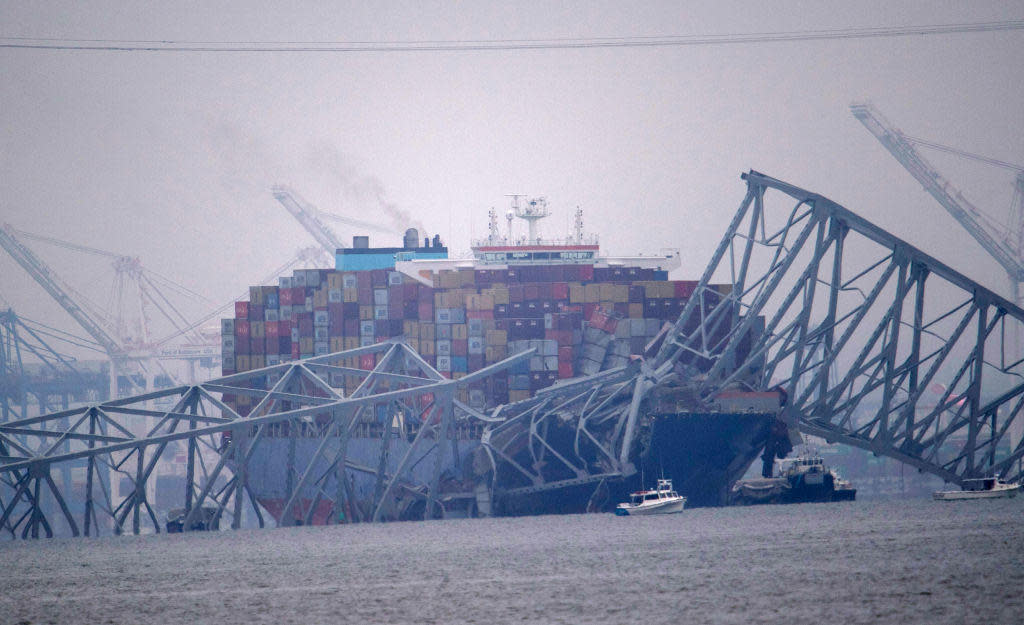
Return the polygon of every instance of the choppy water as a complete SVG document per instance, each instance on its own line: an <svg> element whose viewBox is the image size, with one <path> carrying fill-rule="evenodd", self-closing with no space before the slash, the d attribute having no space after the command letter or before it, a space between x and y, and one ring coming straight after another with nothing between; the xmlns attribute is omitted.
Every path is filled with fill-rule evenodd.
<svg viewBox="0 0 1024 625"><path fill-rule="evenodd" d="M980 502L865 502L687 510L681 515L625 519L611 514L277 529L199 534L0 543L0 623L741 623L1024 623L1024 499Z"/></svg>

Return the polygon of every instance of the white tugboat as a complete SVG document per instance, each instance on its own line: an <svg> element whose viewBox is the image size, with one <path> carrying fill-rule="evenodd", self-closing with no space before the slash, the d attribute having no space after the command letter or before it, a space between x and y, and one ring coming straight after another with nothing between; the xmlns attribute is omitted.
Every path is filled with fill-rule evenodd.
<svg viewBox="0 0 1024 625"><path fill-rule="evenodd" d="M946 501L953 500L984 499L999 498L1008 498L1016 496L1021 487L1020 483L1007 482L995 477L966 479L962 482L962 490L956 491L938 491L933 493L933 499Z"/></svg>
<svg viewBox="0 0 1024 625"><path fill-rule="evenodd" d="M632 493L630 503L620 503L615 510L615 514L620 516L679 513L683 511L686 501L686 497L681 496L673 490L672 481L668 479L658 479L656 490L645 490Z"/></svg>

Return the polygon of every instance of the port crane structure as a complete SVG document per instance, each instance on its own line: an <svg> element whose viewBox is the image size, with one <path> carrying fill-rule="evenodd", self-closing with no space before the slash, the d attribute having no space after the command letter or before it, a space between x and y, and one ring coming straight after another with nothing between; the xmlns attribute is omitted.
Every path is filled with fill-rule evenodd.
<svg viewBox="0 0 1024 625"><path fill-rule="evenodd" d="M1006 347L1006 337L1024 325L1024 309L826 197L751 170L743 176L746 193L677 321L665 327L659 341L625 365L556 384L525 400L482 411L457 402L456 389L505 370L530 350L456 380L445 379L400 339L137 396L11 422L0 427L0 532L27 538L52 533L58 523L71 534L140 531L145 518L162 531L144 487L161 455L173 440L187 443L190 467L182 496L187 531L210 510L240 528L247 501L262 526L265 520L247 487L248 461L269 425L286 422L290 431L320 440L303 475L290 474L286 511L295 511L305 486L319 487L318 500L330 504L332 521L358 522L394 519L387 494L399 491L422 499L424 518L438 517L449 499L472 497L482 513L492 501L511 494L588 487L635 475L630 452L642 443L642 422L656 393L670 385L684 390L698 408L711 405L724 389L781 390L785 400L774 417L792 429L888 456L953 483L988 474L1020 480L1024 443L1024 359ZM379 407L420 426L407 432L388 419L380 437L411 436L415 442L397 470L353 464L346 456L346 440L362 411ZM470 492L448 491L439 479L440 457L458 445L453 425L461 421L480 426L482 456L472 467L480 478ZM85 511L73 509L51 473L63 462L86 460ZM328 481L343 466L375 476L374 500L367 506L352 506L345 479ZM418 483L407 470L413 449L439 449L434 477ZM101 466L128 476L135 487L120 497L105 489L95 469ZM153 426L142 437L119 425L123 415L145 416ZM223 394L250 396L256 405L245 417L232 409ZM353 356L382 353L371 371L346 365ZM172 410L149 410L144 403L159 396L175 399ZM46 492L60 512L47 516L40 500ZM344 377L361 379L358 390L345 397ZM937 401L924 395L937 385L944 390ZM315 504L298 509L300 519L311 517ZM727 293L717 287L724 279L732 286ZM204 463L203 449L217 461Z"/></svg>
<svg viewBox="0 0 1024 625"><path fill-rule="evenodd" d="M337 250L349 247L330 227L323 223L321 217L349 225L391 234L392 230L369 222L342 216L323 211L312 205L294 190L284 185L275 185L272 189L272 193L276 200L291 214L328 254L333 259Z"/></svg>
<svg viewBox="0 0 1024 625"><path fill-rule="evenodd" d="M852 104L850 108L852 113L886 149L978 242L1006 271L1010 284L1013 301L1019 306L1024 304L1021 286L1024 281L1024 166L974 154L933 142L906 135L892 124L870 104ZM1007 220L1004 225L995 221L971 202L919 153L915 145L931 148L1015 172L1014 192Z"/></svg>

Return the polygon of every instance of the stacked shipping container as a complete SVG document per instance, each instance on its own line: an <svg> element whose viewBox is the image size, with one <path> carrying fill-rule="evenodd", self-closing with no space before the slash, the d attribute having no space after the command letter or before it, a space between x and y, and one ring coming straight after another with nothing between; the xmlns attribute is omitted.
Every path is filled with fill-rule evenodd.
<svg viewBox="0 0 1024 625"><path fill-rule="evenodd" d="M463 269L437 272L430 288L394 270L375 269L366 271L298 270L275 286L251 286L249 300L236 302L234 318L222 320L223 370L228 374L359 347L402 335L424 359L447 377L458 378L528 348L535 348L535 355L508 373L471 388L462 400L478 406L521 400L562 378L586 375L626 363L629 355L640 353L665 322L677 319L697 282L667 280L666 272L632 267L607 268L567 264L515 266L504 269ZM375 364L373 355L351 361L346 365L370 370Z"/></svg>

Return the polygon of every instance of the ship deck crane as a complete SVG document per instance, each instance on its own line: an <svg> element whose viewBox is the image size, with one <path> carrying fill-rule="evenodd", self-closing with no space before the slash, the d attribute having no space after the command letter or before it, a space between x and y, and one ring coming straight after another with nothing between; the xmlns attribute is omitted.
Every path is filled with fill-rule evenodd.
<svg viewBox="0 0 1024 625"><path fill-rule="evenodd" d="M1023 304L1021 286L1024 281L1024 219L1022 201L1024 197L1024 167L1003 161L973 154L947 146L907 136L891 124L871 104L853 104L850 108L852 113L878 140L892 155L982 246L1008 273L1014 303ZM915 149L915 145L929 147L1017 172L1009 222L1009 227L996 223L967 199L926 160Z"/></svg>

